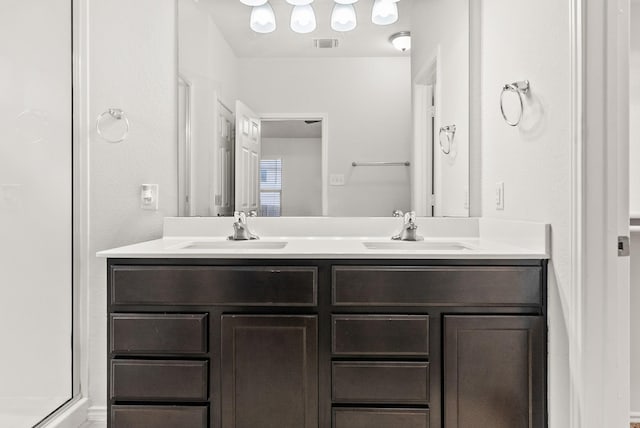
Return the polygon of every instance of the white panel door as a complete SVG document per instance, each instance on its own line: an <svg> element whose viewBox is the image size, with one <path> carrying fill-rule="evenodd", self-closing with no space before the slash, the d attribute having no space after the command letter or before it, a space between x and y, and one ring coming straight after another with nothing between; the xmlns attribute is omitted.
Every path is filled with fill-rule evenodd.
<svg viewBox="0 0 640 428"><path fill-rule="evenodd" d="M235 159L235 210L242 211L259 210L259 171L261 147L261 123L259 117L248 107L240 101L236 101L236 136Z"/></svg>
<svg viewBox="0 0 640 428"><path fill-rule="evenodd" d="M234 170L233 160L234 158L233 149L235 134L235 121L233 112L228 108L217 98L215 111L216 119L216 127L213 153L212 182L213 197L211 198L210 215L217 216L229 216L233 214L234 208L234 196L233 192Z"/></svg>

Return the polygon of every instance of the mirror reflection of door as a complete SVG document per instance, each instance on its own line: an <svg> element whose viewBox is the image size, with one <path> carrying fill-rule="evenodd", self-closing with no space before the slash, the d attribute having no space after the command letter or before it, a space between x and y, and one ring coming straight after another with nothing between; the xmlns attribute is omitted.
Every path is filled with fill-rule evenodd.
<svg viewBox="0 0 640 428"><path fill-rule="evenodd" d="M261 122L259 116L243 103L239 99L236 103L236 136L235 159L235 211L259 211L259 176L261 145Z"/></svg>
<svg viewBox="0 0 640 428"><path fill-rule="evenodd" d="M322 216L322 121L317 119L273 120L262 119L262 142L260 184L260 216Z"/></svg>
<svg viewBox="0 0 640 428"><path fill-rule="evenodd" d="M235 120L233 112L228 108L218 99L214 116L218 119L215 122L216 128L215 132L214 145L212 152L212 167L210 171L213 194L209 201L210 205L210 215L215 216L229 216L233 214L234 208L234 151L235 129Z"/></svg>
<svg viewBox="0 0 640 428"><path fill-rule="evenodd" d="M178 81L178 178L178 207L180 216L190 216L194 215L191 208L192 182L191 176L192 172L191 161L191 94L192 87L190 82L186 80L183 76L179 76Z"/></svg>

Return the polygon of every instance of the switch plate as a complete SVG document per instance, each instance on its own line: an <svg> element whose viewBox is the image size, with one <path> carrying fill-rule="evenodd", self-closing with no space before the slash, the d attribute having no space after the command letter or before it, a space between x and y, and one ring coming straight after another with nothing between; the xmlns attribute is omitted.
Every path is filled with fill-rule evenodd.
<svg viewBox="0 0 640 428"><path fill-rule="evenodd" d="M345 184L345 178L344 174L330 174L329 180L329 184L333 186L344 186Z"/></svg>
<svg viewBox="0 0 640 428"><path fill-rule="evenodd" d="M156 211L158 210L159 188L158 184L141 184L140 199L141 208L145 210L151 210Z"/></svg>
<svg viewBox="0 0 640 428"><path fill-rule="evenodd" d="M505 197L504 190L504 182L498 182L496 183L495 200L496 206L496 210L504 210L504 201Z"/></svg>

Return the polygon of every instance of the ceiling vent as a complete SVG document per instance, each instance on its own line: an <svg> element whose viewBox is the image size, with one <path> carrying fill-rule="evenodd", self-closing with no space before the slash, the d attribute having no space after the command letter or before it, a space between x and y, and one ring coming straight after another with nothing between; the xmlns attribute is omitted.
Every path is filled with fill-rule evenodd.
<svg viewBox="0 0 640 428"><path fill-rule="evenodd" d="M337 48L339 45L339 39L326 38L324 39L313 39L314 47L320 49L326 49Z"/></svg>

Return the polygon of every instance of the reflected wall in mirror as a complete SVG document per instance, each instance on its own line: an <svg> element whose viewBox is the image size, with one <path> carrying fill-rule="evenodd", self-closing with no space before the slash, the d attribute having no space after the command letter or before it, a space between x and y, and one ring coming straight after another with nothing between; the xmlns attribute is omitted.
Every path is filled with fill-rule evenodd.
<svg viewBox="0 0 640 428"><path fill-rule="evenodd" d="M276 30L267 34L258 34L249 27L251 8L236 0L178 0L179 30L179 162L180 214L190 216L227 216L235 210L255 211L264 216L389 216L395 210L413 210L424 216L469 216L469 0L400 0L398 21L389 25L375 25L371 18L373 0L362 0L354 4L357 15L357 28L348 32L334 32L330 24L334 0L314 0L317 28L309 34L294 33L289 26L292 7L284 0L270 0L276 17ZM390 36L403 30L412 32L412 49L402 53L390 43ZM441 128L454 129L456 133L440 132Z"/></svg>

